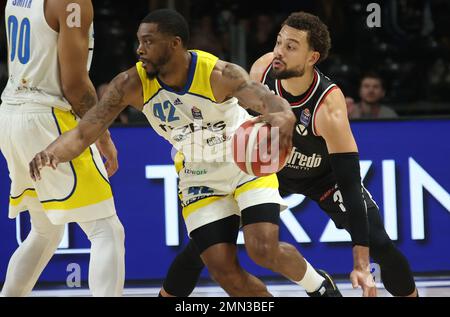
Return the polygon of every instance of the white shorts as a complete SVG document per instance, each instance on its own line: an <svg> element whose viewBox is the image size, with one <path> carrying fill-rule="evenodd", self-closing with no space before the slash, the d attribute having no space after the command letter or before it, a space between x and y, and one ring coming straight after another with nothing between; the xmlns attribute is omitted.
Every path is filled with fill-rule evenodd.
<svg viewBox="0 0 450 317"><path fill-rule="evenodd" d="M188 233L200 227L218 220L234 215L241 216L241 211L252 206L268 203L280 204L280 211L286 209L287 205L281 197L278 190L279 185L276 174L263 177L255 177L244 173L233 163L186 163L182 161L182 155L177 154L175 161L175 165L180 178L179 185L179 194L183 209L182 213L184 218Z"/></svg>
<svg viewBox="0 0 450 317"><path fill-rule="evenodd" d="M112 216L116 213L111 189L105 168L97 148L93 145L87 149L78 157L70 162L59 164L56 170L46 167L41 172L42 180L34 182L31 178L29 172L29 163L37 153L43 150L61 134L76 127L78 118L71 112L36 104L22 104L18 105L2 104L0 108L0 150L6 158L11 181L9 212L9 218L15 218L21 212L31 209L36 210L44 210L52 223L56 225L72 222L86 222Z"/></svg>

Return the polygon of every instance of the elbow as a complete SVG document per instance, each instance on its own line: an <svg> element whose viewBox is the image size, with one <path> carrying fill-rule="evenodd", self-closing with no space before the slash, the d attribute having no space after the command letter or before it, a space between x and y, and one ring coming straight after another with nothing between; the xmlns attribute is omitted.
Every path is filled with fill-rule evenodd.
<svg viewBox="0 0 450 317"><path fill-rule="evenodd" d="M73 83L63 83L62 86L61 86L64 97L69 101L69 103L73 104L75 99L78 94L79 96L80 89L80 85L77 85Z"/></svg>
<svg viewBox="0 0 450 317"><path fill-rule="evenodd" d="M83 94L83 92L90 91L88 90L92 89L90 84L89 78L84 79L84 78L76 80L70 79L64 80L63 78L61 82L62 91L64 95L64 96L68 101L72 103L72 101L76 99L78 95L79 96Z"/></svg>
<svg viewBox="0 0 450 317"><path fill-rule="evenodd" d="M79 85L80 87L80 82L79 80L67 79L62 78L61 81L61 87L64 94L64 95L69 94L73 91L78 89Z"/></svg>

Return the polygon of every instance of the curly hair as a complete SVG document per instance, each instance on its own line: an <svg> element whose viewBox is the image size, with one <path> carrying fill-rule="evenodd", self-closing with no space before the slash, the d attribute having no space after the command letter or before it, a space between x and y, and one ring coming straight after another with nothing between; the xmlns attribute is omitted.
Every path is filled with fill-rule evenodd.
<svg viewBox="0 0 450 317"><path fill-rule="evenodd" d="M283 22L282 26L286 25L293 28L303 31L307 32L307 40L310 47L315 51L319 52L320 57L317 63L319 63L327 58L329 51L331 47L331 41L329 32L327 26L316 16L312 14L304 12L294 12Z"/></svg>

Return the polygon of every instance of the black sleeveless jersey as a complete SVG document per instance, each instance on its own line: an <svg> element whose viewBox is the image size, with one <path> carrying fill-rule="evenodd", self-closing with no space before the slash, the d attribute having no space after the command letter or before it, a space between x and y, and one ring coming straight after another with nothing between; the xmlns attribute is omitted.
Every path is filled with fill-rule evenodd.
<svg viewBox="0 0 450 317"><path fill-rule="evenodd" d="M293 139L293 150L289 158L286 166L277 174L279 179L281 192L290 193L298 193L309 197L314 200L318 201L327 191L335 186L336 180L330 165L328 152L325 141L322 137L315 135L315 115L325 97L334 89L337 88L336 84L323 74L316 68L314 70L314 78L312 83L308 90L301 96L293 96L283 89L281 81L272 77L272 66L269 65L262 77L261 82L267 86L278 95L286 99L291 105L293 111L297 118Z"/></svg>

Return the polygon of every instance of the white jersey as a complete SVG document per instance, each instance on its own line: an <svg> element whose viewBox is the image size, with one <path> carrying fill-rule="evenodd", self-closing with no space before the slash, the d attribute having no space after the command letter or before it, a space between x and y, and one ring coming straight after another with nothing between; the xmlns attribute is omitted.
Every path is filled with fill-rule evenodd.
<svg viewBox="0 0 450 317"><path fill-rule="evenodd" d="M211 88L210 77L218 58L206 52L196 50L190 51L192 59L189 69L188 80L183 91L174 91L157 78L149 78L141 62L137 63L136 67L143 86L144 107L143 112L156 132L170 142L177 150L183 153L186 161L207 162L224 162L232 160L231 149L231 142L233 134L242 123L251 117L244 108L240 107L236 98L232 98L222 103L216 101Z"/></svg>
<svg viewBox="0 0 450 317"><path fill-rule="evenodd" d="M44 10L44 0L8 0L5 10L5 17L8 47L8 59L9 77L7 85L2 95L2 102L10 104L35 103L67 110L71 110L71 105L64 97L61 83L57 49L58 33L49 26L46 20ZM94 42L93 25L91 25L89 36L89 57L87 66L89 71L92 58Z"/></svg>

